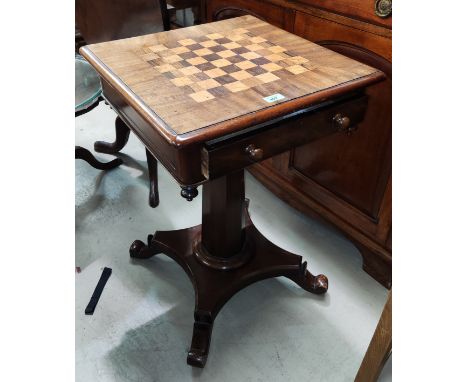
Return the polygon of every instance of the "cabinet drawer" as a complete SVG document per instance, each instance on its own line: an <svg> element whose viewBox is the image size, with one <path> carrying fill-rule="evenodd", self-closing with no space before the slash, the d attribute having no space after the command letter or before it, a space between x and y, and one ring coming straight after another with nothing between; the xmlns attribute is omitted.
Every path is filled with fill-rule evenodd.
<svg viewBox="0 0 468 382"><path fill-rule="evenodd" d="M332 12L359 20L363 20L372 23L372 24L384 26L388 28L392 28L391 5L391 1L383 0L299 0L299 3L307 4L307 5L330 11ZM384 8L388 11L382 13L383 8ZM390 3L390 10L388 10L388 6ZM383 7L384 2L386 6Z"/></svg>
<svg viewBox="0 0 468 382"><path fill-rule="evenodd" d="M346 127L351 129L363 120L367 104L367 96L361 94L345 99L328 101L310 108L299 111L261 125L254 126L243 131L223 138L207 142L202 150L202 172L206 179L212 179L240 169L291 149L338 131Z"/></svg>

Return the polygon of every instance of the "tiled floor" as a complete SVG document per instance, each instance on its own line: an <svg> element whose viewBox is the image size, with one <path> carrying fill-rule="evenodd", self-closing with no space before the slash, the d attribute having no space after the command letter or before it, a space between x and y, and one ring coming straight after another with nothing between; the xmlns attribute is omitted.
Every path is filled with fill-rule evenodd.
<svg viewBox="0 0 468 382"><path fill-rule="evenodd" d="M144 261L131 261L127 250L133 239L144 239L156 230L172 230L201 223L201 196L189 203L179 196L179 186L161 166L159 172L160 206L155 209L148 207L148 181L144 148L133 134L121 156L126 164L109 172L95 170L82 161L76 161L76 265L82 268L76 275L76 382L127 381L269 381L353 381L386 300L387 290L362 271L360 255L354 246L339 233L291 208L273 195L251 176L246 173L246 193L250 201L251 218L264 235L279 246L303 256L312 272L327 274L330 286L326 296L310 295L285 278L271 279L257 283L238 293L222 310L215 321L210 354L205 370L193 369L186 365L186 352L191 342L194 296L189 279L178 265L163 255ZM98 108L76 119L76 143L92 150L94 140L113 139L114 112L102 103ZM88 317L83 312L105 265L114 269L94 314ZM391 381L391 367L387 367L380 381ZM111 159L105 154L96 154L101 159Z"/></svg>

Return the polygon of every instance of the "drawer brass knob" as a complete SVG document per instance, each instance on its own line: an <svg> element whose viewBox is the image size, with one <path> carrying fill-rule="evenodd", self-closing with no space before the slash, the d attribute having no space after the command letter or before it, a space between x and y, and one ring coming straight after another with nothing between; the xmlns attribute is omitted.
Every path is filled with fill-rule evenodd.
<svg viewBox="0 0 468 382"><path fill-rule="evenodd" d="M263 157L263 150L260 148L255 148L255 147L252 143L245 148L245 151L251 160L258 161L262 159Z"/></svg>
<svg viewBox="0 0 468 382"><path fill-rule="evenodd" d="M339 131L346 131L348 130L350 125L350 121L349 117L344 116L344 118L341 114L337 113L333 118L333 122L336 127Z"/></svg>

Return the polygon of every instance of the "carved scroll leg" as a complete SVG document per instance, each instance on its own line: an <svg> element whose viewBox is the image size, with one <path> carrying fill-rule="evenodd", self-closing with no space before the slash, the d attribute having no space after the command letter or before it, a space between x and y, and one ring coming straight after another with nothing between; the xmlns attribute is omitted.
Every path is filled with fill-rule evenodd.
<svg viewBox="0 0 468 382"><path fill-rule="evenodd" d="M159 204L158 180L158 170L157 161L151 153L146 148L146 153L148 169L150 183L149 202L150 206L153 208L157 207Z"/></svg>
<svg viewBox="0 0 468 382"><path fill-rule="evenodd" d="M293 281L305 290L312 293L317 294L321 294L325 293L328 289L328 278L324 275L320 274L316 276L312 275L307 269L307 262L302 263L298 272L292 274L284 275Z"/></svg>
<svg viewBox="0 0 468 382"><path fill-rule="evenodd" d="M192 340L190 349L187 358L187 363L192 366L202 368L205 366L209 352L213 323L213 319L211 313L206 311L196 310L194 314L195 321L194 323Z"/></svg>
<svg viewBox="0 0 468 382"><path fill-rule="evenodd" d="M114 154L122 150L127 143L129 138L130 130L120 117L117 116L115 123L116 138L114 142L110 143L102 141L95 142L94 147L95 151L105 153Z"/></svg>
<svg viewBox="0 0 468 382"><path fill-rule="evenodd" d="M117 167L124 162L119 158L114 159L111 161L106 163L98 161L89 150L79 146L75 146L75 159L80 159L84 160L94 168L101 170L109 170Z"/></svg>
<svg viewBox="0 0 468 382"><path fill-rule="evenodd" d="M129 251L131 258L143 259L147 259L153 256L162 252L158 245L152 241L154 236L150 234L147 238L147 244L146 244L140 240L135 240L131 245Z"/></svg>

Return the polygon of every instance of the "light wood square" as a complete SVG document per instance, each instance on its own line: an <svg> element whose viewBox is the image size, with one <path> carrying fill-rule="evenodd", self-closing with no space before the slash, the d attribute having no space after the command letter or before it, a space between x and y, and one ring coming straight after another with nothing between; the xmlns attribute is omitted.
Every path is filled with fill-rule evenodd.
<svg viewBox="0 0 468 382"><path fill-rule="evenodd" d="M236 82L229 83L224 85L224 87L228 89L232 92L237 92L249 89L250 88L240 81L236 81Z"/></svg>
<svg viewBox="0 0 468 382"><path fill-rule="evenodd" d="M219 68L216 68L203 72L207 75L212 78L214 78L222 76L228 73Z"/></svg>
<svg viewBox="0 0 468 382"><path fill-rule="evenodd" d="M299 56L294 56L289 58L290 61L294 62L294 64L304 64L308 62L309 62L309 60L303 57Z"/></svg>
<svg viewBox="0 0 468 382"><path fill-rule="evenodd" d="M196 44L197 42L191 39L186 39L182 40L179 40L178 42L179 44L184 46Z"/></svg>
<svg viewBox="0 0 468 382"><path fill-rule="evenodd" d="M213 53L214 52L207 48L201 48L203 49L199 49L192 52L196 54L199 56L203 56L208 55Z"/></svg>
<svg viewBox="0 0 468 382"><path fill-rule="evenodd" d="M197 82L194 82L189 85L188 85L195 93L198 92L205 90L204 88L200 86Z"/></svg>
<svg viewBox="0 0 468 382"><path fill-rule="evenodd" d="M236 53L235 53L230 50L227 50L219 52L216 54L224 58L231 57L236 55Z"/></svg>
<svg viewBox="0 0 468 382"><path fill-rule="evenodd" d="M150 46L149 49L154 52L159 52L161 51L169 49L166 46L159 44L158 45Z"/></svg>
<svg viewBox="0 0 468 382"><path fill-rule="evenodd" d="M264 57L270 61L275 62L281 61L284 58L281 55L277 54L272 54Z"/></svg>
<svg viewBox="0 0 468 382"><path fill-rule="evenodd" d="M231 62L223 58L210 62L217 67L222 67L226 66L231 65Z"/></svg>
<svg viewBox="0 0 468 382"><path fill-rule="evenodd" d="M175 69L174 66L173 66L169 64L165 64L155 67L159 72L164 73L171 71Z"/></svg>
<svg viewBox="0 0 468 382"><path fill-rule="evenodd" d="M298 74L303 73L309 70L307 70L307 69L302 66L298 65L294 65L286 68L285 69L294 74Z"/></svg>
<svg viewBox="0 0 468 382"><path fill-rule="evenodd" d="M240 40L244 39L244 36L239 35L235 35L235 34L231 36L229 36L229 39L234 42L240 41Z"/></svg>
<svg viewBox="0 0 468 382"><path fill-rule="evenodd" d="M286 51L286 49L280 46L273 46L269 48L268 49L273 53L281 53L285 51Z"/></svg>
<svg viewBox="0 0 468 382"><path fill-rule="evenodd" d="M261 65L262 68L270 72L271 72L283 69L282 68L282 67L272 62L267 64Z"/></svg>
<svg viewBox="0 0 468 382"><path fill-rule="evenodd" d="M275 81L281 79L272 73L263 73L263 74L256 76L256 78L264 83L267 83Z"/></svg>
<svg viewBox="0 0 468 382"><path fill-rule="evenodd" d="M261 56L254 52L248 52L246 53L241 54L242 57L246 59L251 60L257 58L258 58Z"/></svg>
<svg viewBox="0 0 468 382"><path fill-rule="evenodd" d="M202 64L207 62L207 60L202 57L194 57L196 58L187 59L186 61L192 65L197 65Z"/></svg>
<svg viewBox="0 0 468 382"><path fill-rule="evenodd" d="M175 85L179 87L189 85L193 83L190 79L191 78L185 77L180 77L182 78L177 78L171 79L171 82Z"/></svg>
<svg viewBox="0 0 468 382"><path fill-rule="evenodd" d="M172 55L172 56L165 57L164 60L165 62L169 63L173 63L177 62L182 61L182 58L180 56L176 55Z"/></svg>
<svg viewBox="0 0 468 382"><path fill-rule="evenodd" d="M197 82L200 87L205 90L220 86L222 85L212 78L206 80Z"/></svg>
<svg viewBox="0 0 468 382"><path fill-rule="evenodd" d="M204 102L211 99L215 98L214 96L205 90L202 91L190 94L190 97L195 101L199 103Z"/></svg>
<svg viewBox="0 0 468 382"><path fill-rule="evenodd" d="M257 44L250 44L245 47L251 51L258 51L263 49L263 47Z"/></svg>
<svg viewBox="0 0 468 382"><path fill-rule="evenodd" d="M241 69L245 70L251 68L255 67L256 65L253 63L249 61L244 61L234 64Z"/></svg>
<svg viewBox="0 0 468 382"><path fill-rule="evenodd" d="M217 39L223 38L224 36L218 33L212 33L214 34L210 34L206 35L206 37L212 40Z"/></svg>
<svg viewBox="0 0 468 382"><path fill-rule="evenodd" d="M202 42L199 44L201 45L206 48L207 48L219 45L216 41L210 40Z"/></svg>
<svg viewBox="0 0 468 382"><path fill-rule="evenodd" d="M251 41L256 44L261 43L267 41L267 40L261 37L257 36L256 36L252 38L251 37Z"/></svg>
<svg viewBox="0 0 468 382"><path fill-rule="evenodd" d="M242 46L235 42L231 42L229 43L223 44L224 47L228 49L233 49L241 47Z"/></svg>
<svg viewBox="0 0 468 382"><path fill-rule="evenodd" d="M190 66L188 67L184 67L180 69L179 70L185 75L190 75L201 72L201 70L194 66Z"/></svg>
<svg viewBox="0 0 468 382"><path fill-rule="evenodd" d="M176 54L185 53L185 52L189 52L190 50L184 46L180 46L182 47L179 47L172 49L172 52Z"/></svg>
<svg viewBox="0 0 468 382"><path fill-rule="evenodd" d="M243 80L251 77L253 76L249 73L243 70L240 71L232 73L230 73L230 77L231 76L237 80Z"/></svg>

